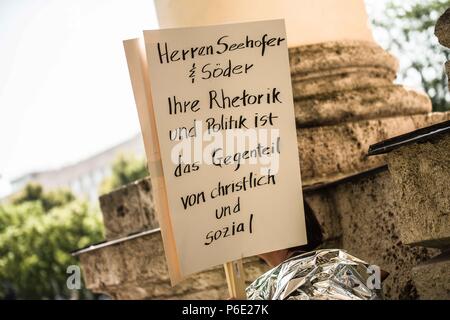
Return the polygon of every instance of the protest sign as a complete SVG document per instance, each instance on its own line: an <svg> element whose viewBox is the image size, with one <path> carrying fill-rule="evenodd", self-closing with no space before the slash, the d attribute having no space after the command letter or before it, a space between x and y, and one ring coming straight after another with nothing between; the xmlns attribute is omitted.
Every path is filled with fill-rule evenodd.
<svg viewBox="0 0 450 320"><path fill-rule="evenodd" d="M177 282L188 275L219 264L262 253L305 244L306 240L300 172L286 34L283 20L266 21L199 27L144 31L145 51L137 39L125 41L125 48L149 164L149 169L155 193L156 205L172 282Z"/></svg>

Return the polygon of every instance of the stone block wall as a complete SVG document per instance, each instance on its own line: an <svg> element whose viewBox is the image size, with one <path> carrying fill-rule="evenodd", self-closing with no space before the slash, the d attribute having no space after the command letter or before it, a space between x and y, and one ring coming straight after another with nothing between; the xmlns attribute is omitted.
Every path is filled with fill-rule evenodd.
<svg viewBox="0 0 450 320"><path fill-rule="evenodd" d="M313 192L306 192L305 197L315 213L318 209L316 205L311 205L310 199L316 197L318 192L327 197L326 202L330 204L331 211L323 210L322 214L317 217L324 230L334 230L326 237L323 247L340 247L371 264L376 264L390 274L383 284L383 289L386 299L415 299L419 297L412 278L412 268L438 254L440 250L409 246L402 242L395 214L403 206L395 200L393 182L386 165L381 168L357 175L349 179L322 188Z"/></svg>
<svg viewBox="0 0 450 320"><path fill-rule="evenodd" d="M304 189L304 198L321 226L324 240L323 247L344 249L369 263L378 265L390 274L383 284L386 299L450 298L448 292L442 291L450 281L447 272L441 272L449 263L448 259L440 258L435 266L432 258L439 255L440 249L413 245L421 242L411 238L411 234L420 238L428 234L426 223L416 218L413 224L403 215L423 217L426 221L437 222L434 218L446 212L435 212L434 208L445 208L448 201L445 192L450 179L444 179L450 172L450 167L440 169L437 176L433 174L434 166L427 166L431 171L419 170L422 177L416 179L435 186L419 192L422 198L443 192L442 197L430 197L434 200L420 211L414 210L418 202L402 199L403 182L397 187L396 179L400 174L385 165L336 182ZM213 299L225 299L228 295L223 267L217 267L195 275L173 288L170 285L159 229L135 233L145 228L146 222L155 218L151 203L143 201L139 197L149 198L146 192L151 179L147 178L119 189L103 197L114 197L114 205L103 207L105 219L117 220L113 227L132 235L118 240L108 232L110 242L87 250L80 255L85 280L91 290L105 293L117 299L180 299L184 298ZM415 144L399 149L388 155L389 163L399 163L398 157L410 160L412 167L421 168L413 164L422 159L421 154L428 158L433 158L441 164L450 159L449 136L434 143ZM269 268L257 258L245 259L246 279L251 282ZM448 231L427 236L440 242L448 240L449 215L439 223ZM131 198L135 204L144 203L151 206L147 211L136 205L130 205L129 189L140 189L139 196ZM428 277L434 277L432 282L419 271L429 267ZM432 291L431 287L439 287L439 291ZM129 210L122 210L128 203ZM423 148L422 152L417 152L416 148ZM419 156L411 157L411 151ZM441 152L434 152L437 147ZM142 221L138 226L135 221Z"/></svg>
<svg viewBox="0 0 450 320"><path fill-rule="evenodd" d="M340 247L368 262L378 265L391 274L384 283L384 291L387 298L394 299L450 299L450 291L444 291L450 281L449 272L441 272L450 262L448 254L450 247L450 202L450 122L448 117L443 117L447 124L447 133L434 134L426 141L412 143L399 147L387 154L387 166L382 166L336 182L315 188L306 188L305 199L313 211L322 228L326 247ZM427 276L421 275L422 270L430 270ZM435 291L431 288L440 288Z"/></svg>
<svg viewBox="0 0 450 320"><path fill-rule="evenodd" d="M432 108L429 98L422 93L393 84L398 67L397 59L385 51L374 42L354 41L343 41L307 45L289 49L291 73L294 97L298 145L302 176L304 186L331 182L385 164L384 156L367 158L367 150L370 145L384 139L410 131L434 122L433 115L429 114Z"/></svg>
<svg viewBox="0 0 450 320"><path fill-rule="evenodd" d="M150 232L146 232L103 246L97 247L80 254L80 260L83 267L84 280L88 287L95 292L103 293L115 299L224 299L228 297L228 291L223 267L215 267L190 277L174 287L171 286L164 254L161 234L158 229ZM256 258L251 258L244 261L244 265L247 279L254 279L267 270L267 267Z"/></svg>
<svg viewBox="0 0 450 320"><path fill-rule="evenodd" d="M403 205L396 210L397 224L402 240L406 244L440 248L450 247L450 134L439 139L396 149L388 155L389 170L394 186L393 191L395 199Z"/></svg>

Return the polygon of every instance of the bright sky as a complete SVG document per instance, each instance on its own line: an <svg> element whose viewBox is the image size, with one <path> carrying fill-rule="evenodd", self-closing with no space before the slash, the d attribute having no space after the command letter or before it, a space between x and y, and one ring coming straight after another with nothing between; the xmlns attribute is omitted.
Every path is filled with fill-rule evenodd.
<svg viewBox="0 0 450 320"><path fill-rule="evenodd" d="M142 30L158 28L152 0L0 0L0 177L0 196L9 191L7 181L31 171L53 168L75 162L116 144L139 132L139 126L122 45L122 40L139 36ZM386 0L378 0L374 6L379 9ZM376 0L367 0L372 4Z"/></svg>
<svg viewBox="0 0 450 320"><path fill-rule="evenodd" d="M30 171L58 167L81 159L123 141L140 131L122 46L122 40L139 36L142 30L158 28L152 0L0 0L0 174L3 178L0 184L0 195L8 190L5 181Z"/></svg>

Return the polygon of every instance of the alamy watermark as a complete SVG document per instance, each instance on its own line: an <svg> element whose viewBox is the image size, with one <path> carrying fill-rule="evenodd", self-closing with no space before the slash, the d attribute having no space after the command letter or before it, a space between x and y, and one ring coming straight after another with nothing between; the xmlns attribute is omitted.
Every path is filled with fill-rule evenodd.
<svg viewBox="0 0 450 320"><path fill-rule="evenodd" d="M67 288L70 290L80 290L81 288L81 274L80 267L77 265L71 265L67 267L66 272L69 275L66 281Z"/></svg>
<svg viewBox="0 0 450 320"><path fill-rule="evenodd" d="M206 129L204 130L202 121L195 121L194 125L191 129L183 128L174 129L169 132L170 139L178 142L172 147L171 154L171 160L175 166L184 165L192 165L197 166L204 164L220 167L233 167L234 171L238 171L243 164L260 164L260 175L277 174L280 167L280 155L282 146L279 129L252 128L246 129L236 129L220 130L206 123Z"/></svg>

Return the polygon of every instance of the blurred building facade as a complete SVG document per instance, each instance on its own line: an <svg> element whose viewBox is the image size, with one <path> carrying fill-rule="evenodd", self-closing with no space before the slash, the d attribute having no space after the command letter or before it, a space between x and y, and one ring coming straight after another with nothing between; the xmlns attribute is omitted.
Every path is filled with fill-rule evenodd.
<svg viewBox="0 0 450 320"><path fill-rule="evenodd" d="M141 134L137 134L131 138L119 144L76 163L72 164L56 169L32 172L19 177L11 181L11 194L14 194L22 189L27 183L39 183L47 190L62 188L71 190L76 196L85 198L92 202L97 201L99 185L105 178L111 174L111 167L114 160L121 154L132 154L138 157L144 157L145 155Z"/></svg>

